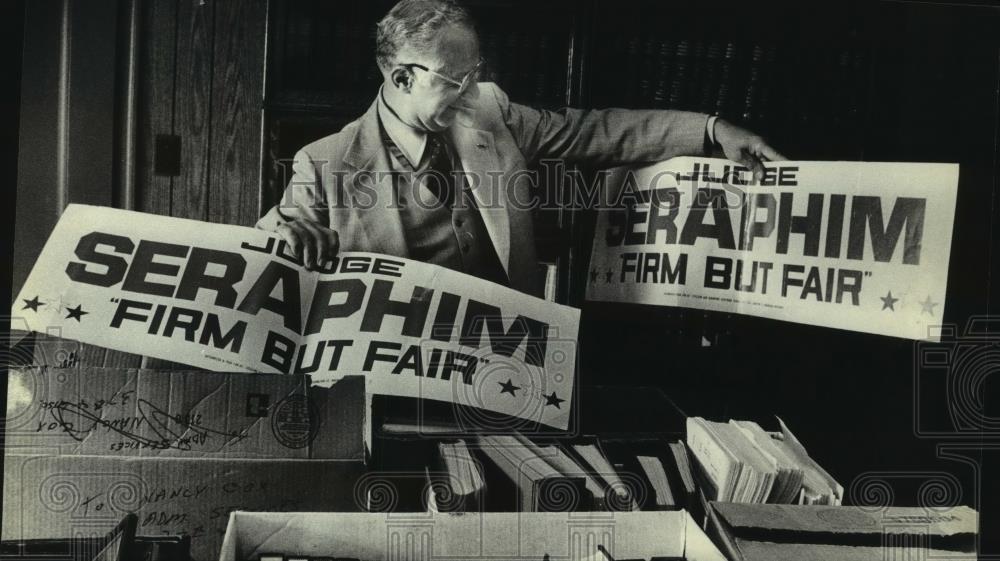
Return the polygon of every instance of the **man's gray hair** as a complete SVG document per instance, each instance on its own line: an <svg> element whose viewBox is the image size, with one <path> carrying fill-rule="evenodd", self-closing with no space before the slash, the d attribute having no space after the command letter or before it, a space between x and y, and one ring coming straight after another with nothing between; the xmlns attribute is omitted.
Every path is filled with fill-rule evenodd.
<svg viewBox="0 0 1000 561"><path fill-rule="evenodd" d="M468 11L453 0L400 0L378 24L376 31L376 57L378 65L383 69L391 68L397 53L403 46L409 46L419 51L428 50L440 29L450 24L462 24L474 28L473 21Z"/></svg>

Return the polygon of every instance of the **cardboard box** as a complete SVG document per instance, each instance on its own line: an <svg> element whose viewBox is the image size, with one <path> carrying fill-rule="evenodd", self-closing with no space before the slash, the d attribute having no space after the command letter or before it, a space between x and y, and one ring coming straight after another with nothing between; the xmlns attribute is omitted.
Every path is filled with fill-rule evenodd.
<svg viewBox="0 0 1000 561"><path fill-rule="evenodd" d="M122 458L87 456L26 456L6 455L4 468L3 540L82 537L95 537L107 534L127 511L138 513L138 535L191 535L192 556L199 561L213 560L217 557L230 511L242 509L292 511L358 510L353 491L354 483L363 475L365 468L360 462L336 460L244 460L165 458Z"/></svg>
<svg viewBox="0 0 1000 561"><path fill-rule="evenodd" d="M347 377L330 388L311 388L306 377L200 372L165 372L113 369L31 369L13 373L9 379L7 441L5 453L2 540L103 536L129 511L139 514L139 535L187 534L192 537L192 555L197 560L217 559L230 510L357 511L354 486L365 473L366 411L364 377Z"/></svg>
<svg viewBox="0 0 1000 561"><path fill-rule="evenodd" d="M886 559L974 559L978 520L977 512L967 507L936 508L902 507L867 508L842 506L785 505L722 503L712 502L710 510L709 532L732 561L833 560L882 561Z"/></svg>
<svg viewBox="0 0 1000 561"><path fill-rule="evenodd" d="M427 559L465 561L481 559L540 560L546 555L553 560L605 559L596 548L601 544L615 559L650 559L655 556L702 561L723 561L723 557L685 511L660 511L654 512L527 513L403 514L347 513L263 513L235 512L231 515L219 561L256 561L262 553L355 558L370 561L393 559Z"/></svg>
<svg viewBox="0 0 1000 561"><path fill-rule="evenodd" d="M349 376L331 388L310 387L308 377L236 373L230 374L199 371L160 371L136 369L85 368L80 370L37 367L11 371L8 381L8 406L5 436L8 449L42 448L61 455L87 455L125 457L166 457L320 459L365 459L365 420L364 378Z"/></svg>

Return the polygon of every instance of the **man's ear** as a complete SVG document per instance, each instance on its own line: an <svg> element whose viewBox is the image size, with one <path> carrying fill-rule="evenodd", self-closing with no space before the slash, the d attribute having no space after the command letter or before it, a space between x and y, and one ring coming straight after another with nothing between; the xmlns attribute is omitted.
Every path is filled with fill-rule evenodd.
<svg viewBox="0 0 1000 561"><path fill-rule="evenodd" d="M408 68L398 67L391 71L390 76L390 80L394 87L406 93L410 93L413 87L415 75Z"/></svg>

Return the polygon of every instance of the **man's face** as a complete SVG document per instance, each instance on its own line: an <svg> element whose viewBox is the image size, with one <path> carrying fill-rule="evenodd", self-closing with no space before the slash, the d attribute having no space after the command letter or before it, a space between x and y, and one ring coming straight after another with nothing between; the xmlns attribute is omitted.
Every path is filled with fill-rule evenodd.
<svg viewBox="0 0 1000 561"><path fill-rule="evenodd" d="M430 131L441 131L447 129L454 123L456 115L478 95L478 89L474 79L463 91L456 82L462 82L464 77L477 67L480 59L478 40L473 30L461 25L452 25L442 29L435 48L413 61L427 67L434 72L427 72L418 68L413 68L414 82L409 97L411 113L421 128ZM447 80L433 73L437 73L452 79Z"/></svg>

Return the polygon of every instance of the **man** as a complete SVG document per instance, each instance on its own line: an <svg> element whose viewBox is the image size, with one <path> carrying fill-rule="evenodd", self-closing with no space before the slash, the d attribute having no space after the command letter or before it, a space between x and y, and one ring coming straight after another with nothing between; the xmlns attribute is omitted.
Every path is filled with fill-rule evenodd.
<svg viewBox="0 0 1000 561"><path fill-rule="evenodd" d="M293 176L280 203L259 220L258 227L278 232L311 270L320 267L340 250L385 253L441 265L538 295L536 258L526 170L529 163L549 158L607 166L636 162L654 162L682 155L702 155L715 142L728 157L760 172L764 161L783 159L759 137L730 123L701 114L681 111L591 110L564 109L554 113L512 103L497 85L477 82L482 64L478 40L468 13L452 0L401 0L377 26L377 62L385 81L368 112L339 132L303 147L294 157Z"/></svg>

